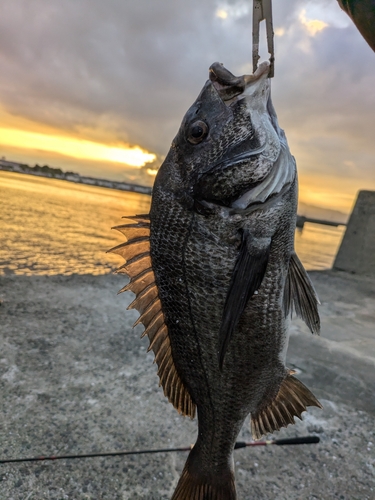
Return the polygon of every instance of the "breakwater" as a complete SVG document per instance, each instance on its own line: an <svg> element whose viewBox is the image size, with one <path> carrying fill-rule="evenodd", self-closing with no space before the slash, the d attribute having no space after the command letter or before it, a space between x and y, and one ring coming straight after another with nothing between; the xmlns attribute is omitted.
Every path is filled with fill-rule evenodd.
<svg viewBox="0 0 375 500"><path fill-rule="evenodd" d="M355 205L348 222L347 229L333 265L334 269L341 270L352 273L375 276L375 191L368 191L364 190L359 192Z"/></svg>
<svg viewBox="0 0 375 500"><path fill-rule="evenodd" d="M64 172L60 169L55 169L47 166L39 167L30 167L27 165L0 159L0 170L17 173L33 175L40 177L52 178L82 184L102 187L124 191L134 192L142 194L151 195L153 189L149 186L145 186L126 182L122 182L84 176L74 172Z"/></svg>

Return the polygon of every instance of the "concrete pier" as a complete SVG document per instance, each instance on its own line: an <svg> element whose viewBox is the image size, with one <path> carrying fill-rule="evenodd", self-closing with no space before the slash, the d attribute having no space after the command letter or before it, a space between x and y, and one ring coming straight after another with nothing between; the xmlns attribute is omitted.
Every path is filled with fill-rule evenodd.
<svg viewBox="0 0 375 500"><path fill-rule="evenodd" d="M359 192L356 202L348 223L345 235L335 260L333 268L339 270L364 275L375 276L375 191L363 191Z"/></svg>
<svg viewBox="0 0 375 500"><path fill-rule="evenodd" d="M126 310L133 294L115 294L125 283L124 276L44 276L34 277L9 275L0 278L0 458L83 453L185 446L195 442L197 429L196 422L179 416L163 395L158 380L152 353L146 354L148 341L140 338L142 327L130 328L138 313ZM323 271L310 274L322 302L320 309L322 328L321 337L312 336L300 320L293 319L286 366L297 370L297 376L322 402L324 409L310 408L301 421L275 434L277 438L311 435L319 436L321 444L239 449L234 456L239 500L373 500L375 496L374 474L375 470L375 337L375 279L336 271ZM162 454L0 465L0 500L170 500L188 453ZM248 420L240 433L239 440L251 440Z"/></svg>

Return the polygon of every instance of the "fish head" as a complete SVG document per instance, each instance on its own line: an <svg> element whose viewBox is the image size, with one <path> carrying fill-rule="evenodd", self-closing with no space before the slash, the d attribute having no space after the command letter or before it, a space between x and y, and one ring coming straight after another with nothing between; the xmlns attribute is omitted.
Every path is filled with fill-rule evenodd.
<svg viewBox="0 0 375 500"><path fill-rule="evenodd" d="M196 100L186 113L166 159L160 170L155 182L156 186L162 180L175 194L182 193L190 199L190 203L201 200L230 206L257 185L267 178L280 154L281 144L286 137L278 125L276 116L270 99L269 62L261 63L254 75L235 76L220 63L214 63L209 70L209 78Z"/></svg>

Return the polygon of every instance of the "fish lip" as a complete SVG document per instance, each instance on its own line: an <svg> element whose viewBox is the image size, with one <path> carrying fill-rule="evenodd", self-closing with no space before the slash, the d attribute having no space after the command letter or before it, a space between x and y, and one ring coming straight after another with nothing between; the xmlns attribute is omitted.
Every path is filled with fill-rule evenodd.
<svg viewBox="0 0 375 500"><path fill-rule="evenodd" d="M253 74L249 75L244 75L245 82L247 86L264 79L267 78L270 70L270 64L268 61L264 61L259 65L257 69Z"/></svg>
<svg viewBox="0 0 375 500"><path fill-rule="evenodd" d="M252 90L251 87L257 88L268 76L270 69L270 65L268 61L265 61L260 64L254 74L248 75L244 75L237 77L224 67L223 64L217 62L212 64L209 69L209 78L214 87L225 104L229 105L247 96L249 90Z"/></svg>

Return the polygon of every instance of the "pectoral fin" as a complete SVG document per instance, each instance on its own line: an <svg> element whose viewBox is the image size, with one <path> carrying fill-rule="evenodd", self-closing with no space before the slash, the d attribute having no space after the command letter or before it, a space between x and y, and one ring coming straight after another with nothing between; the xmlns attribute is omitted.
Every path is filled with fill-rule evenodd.
<svg viewBox="0 0 375 500"><path fill-rule="evenodd" d="M219 362L220 368L222 368L226 351L233 333L245 308L248 301L260 287L266 270L269 256L271 240L270 238L257 238L252 236L249 231L244 230L242 236L242 240L237 261L235 265L232 278L227 295L221 324L219 332L218 344Z"/></svg>
<svg viewBox="0 0 375 500"><path fill-rule="evenodd" d="M281 427L286 427L290 424L294 424L294 417L301 419L301 414L306 410L308 406L314 406L322 408L322 406L309 389L300 381L290 374L294 372L290 372L283 381L276 397L268 406L251 415L251 428L253 439L259 439L264 435L280 430Z"/></svg>
<svg viewBox="0 0 375 500"><path fill-rule="evenodd" d="M320 304L318 297L311 281L307 273L297 255L293 253L290 260L289 269L286 281L284 293L284 311L286 316L295 310L296 315L302 319L310 329L312 333L319 334L320 330L320 320L318 310L318 304Z"/></svg>

